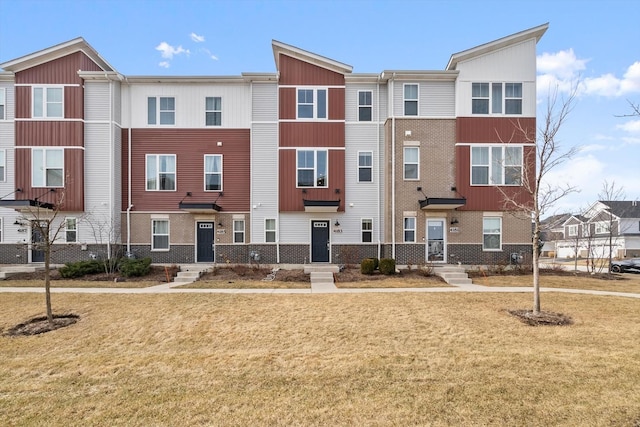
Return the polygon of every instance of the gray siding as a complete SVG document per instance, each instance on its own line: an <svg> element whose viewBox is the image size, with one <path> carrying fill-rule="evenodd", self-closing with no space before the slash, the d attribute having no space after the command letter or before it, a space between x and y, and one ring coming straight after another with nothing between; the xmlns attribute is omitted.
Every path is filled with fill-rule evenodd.
<svg viewBox="0 0 640 427"><path fill-rule="evenodd" d="M269 218L278 218L278 124L257 123L253 125L251 131L252 150L251 155L251 201L252 205L250 234L250 241L254 243L263 243L265 239L264 230L264 219Z"/></svg>
<svg viewBox="0 0 640 427"><path fill-rule="evenodd" d="M272 83L254 83L252 86L252 96L253 100L252 107L252 121L259 122L274 122L278 120L278 107L277 100L278 88L276 82Z"/></svg>
<svg viewBox="0 0 640 427"><path fill-rule="evenodd" d="M395 116L404 116L404 84L418 84L419 88L418 117L453 117L455 114L455 82L426 81L428 82L394 81L394 99L393 110Z"/></svg>
<svg viewBox="0 0 640 427"><path fill-rule="evenodd" d="M85 101L84 112L86 121L107 121L110 117L110 105L109 82L99 81L100 82L89 81L85 81Z"/></svg>

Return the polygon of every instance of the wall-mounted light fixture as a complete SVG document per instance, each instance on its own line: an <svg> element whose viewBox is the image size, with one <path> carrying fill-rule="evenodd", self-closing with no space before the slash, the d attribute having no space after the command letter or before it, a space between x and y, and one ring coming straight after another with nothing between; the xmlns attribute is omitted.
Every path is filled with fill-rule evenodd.
<svg viewBox="0 0 640 427"><path fill-rule="evenodd" d="M218 221L218 225L217 223L218 227L221 227L219 228L223 227L223 225L221 221L219 223Z"/></svg>
<svg viewBox="0 0 640 427"><path fill-rule="evenodd" d="M14 223L14 225L21 226L21 227L26 226L26 223L25 223L20 220L16 219Z"/></svg>
<svg viewBox="0 0 640 427"><path fill-rule="evenodd" d="M451 225L455 225L459 223L458 219L455 217L453 218L452 218L450 223Z"/></svg>
<svg viewBox="0 0 640 427"><path fill-rule="evenodd" d="M334 226L338 227L339 225L340 227L340 224L338 220L336 220L334 224Z"/></svg>

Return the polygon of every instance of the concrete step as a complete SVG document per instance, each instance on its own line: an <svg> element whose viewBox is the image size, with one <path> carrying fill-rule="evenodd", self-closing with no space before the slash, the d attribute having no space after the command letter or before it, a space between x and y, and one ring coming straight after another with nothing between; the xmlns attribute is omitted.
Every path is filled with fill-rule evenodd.
<svg viewBox="0 0 640 427"><path fill-rule="evenodd" d="M332 272L326 271L325 272L321 271L319 272L312 272L310 273L311 283L334 283L334 277Z"/></svg>
<svg viewBox="0 0 640 427"><path fill-rule="evenodd" d="M309 274L313 272L325 272L338 273L339 271L339 266L330 264L315 264L309 265L309 264L304 266L304 272L305 274Z"/></svg>

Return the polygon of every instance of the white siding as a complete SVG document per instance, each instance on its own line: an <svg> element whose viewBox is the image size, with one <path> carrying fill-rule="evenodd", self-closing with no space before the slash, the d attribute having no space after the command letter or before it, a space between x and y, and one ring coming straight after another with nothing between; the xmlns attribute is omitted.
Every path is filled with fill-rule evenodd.
<svg viewBox="0 0 640 427"><path fill-rule="evenodd" d="M331 225L338 219L342 224L342 213L295 213L289 212L280 214L280 243L287 244L308 244L311 242L310 225L310 220L329 220ZM337 233L330 232L330 242L334 244ZM333 224L331 228L333 231Z"/></svg>
<svg viewBox="0 0 640 427"><path fill-rule="evenodd" d="M351 83L346 86L345 95L345 118L346 122L358 122L358 91L372 91L372 117L373 121L377 120L379 111L383 112L381 120L384 120L384 115L385 111L384 106L378 105L377 84L373 83L368 84L360 83Z"/></svg>
<svg viewBox="0 0 640 427"><path fill-rule="evenodd" d="M17 219L22 219L22 215L12 209L6 208L0 208L0 216L2 219L2 239L0 243L26 243L30 235L28 231L28 227L21 227L14 224ZM18 232L18 229L25 229L25 232ZM18 258L15 262L19 262ZM7 194L6 192L1 195Z"/></svg>
<svg viewBox="0 0 640 427"><path fill-rule="evenodd" d="M249 128L250 113L249 84L228 84L224 85L187 83L178 84L166 83L158 84L135 84L130 87L132 99L132 114L130 127L135 128L141 128L150 127L147 123L148 96L175 97L175 125L171 126L152 125L152 127L199 128L205 128L205 97L222 97L222 128Z"/></svg>
<svg viewBox="0 0 640 427"><path fill-rule="evenodd" d="M14 160L15 134L15 127L13 122L15 109L15 91L12 82L0 82L0 88L4 89L5 97L5 114L6 120L0 120L0 150L4 150L5 160L4 166L5 168L5 177L4 181L0 180L0 198L15 190Z"/></svg>
<svg viewBox="0 0 640 427"><path fill-rule="evenodd" d="M251 133L252 148L251 153L251 196L252 210L251 214L250 241L254 243L261 243L265 242L264 225L265 218L278 218L278 124L259 123L252 126Z"/></svg>
<svg viewBox="0 0 640 427"><path fill-rule="evenodd" d="M10 121L14 119L15 115L15 89L12 82L0 81L0 88L3 88L5 92L5 120ZM2 123L1 117L0 119L0 123Z"/></svg>
<svg viewBox="0 0 640 427"><path fill-rule="evenodd" d="M276 83L256 83L252 85L252 96L253 100L252 107L252 121L257 122L274 122L278 120L278 87Z"/></svg>
<svg viewBox="0 0 640 427"><path fill-rule="evenodd" d="M111 210L118 204L118 200L112 200L113 189L119 180L115 175L115 169L112 162L116 160L113 156L113 148L110 139L110 124L85 123L85 203L86 221L91 222L94 226L103 228L103 233L90 236L82 235L83 239L91 238L88 240L78 240L89 243L100 237L102 243L106 243L108 230L114 228L110 224Z"/></svg>
<svg viewBox="0 0 640 427"><path fill-rule="evenodd" d="M453 117L455 113L455 83L446 81L393 81L394 92L393 94L394 100L393 109L394 115L400 117L404 116L404 84L418 84L418 117Z"/></svg>
<svg viewBox="0 0 640 427"><path fill-rule="evenodd" d="M110 100L109 93L110 87L109 82L103 81L84 81L85 89L84 94L85 100L84 107L85 121L108 121L110 116Z"/></svg>

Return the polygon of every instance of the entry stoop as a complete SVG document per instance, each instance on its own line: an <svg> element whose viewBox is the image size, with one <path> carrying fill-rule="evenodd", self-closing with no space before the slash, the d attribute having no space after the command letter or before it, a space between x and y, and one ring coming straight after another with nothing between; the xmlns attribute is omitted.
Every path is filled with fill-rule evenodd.
<svg viewBox="0 0 640 427"><path fill-rule="evenodd" d="M6 265L0 267L0 280L3 280L13 275L24 273L32 273L38 271L43 271L45 266L38 264L36 265Z"/></svg>
<svg viewBox="0 0 640 427"><path fill-rule="evenodd" d="M472 279L469 278L464 268L458 266L450 265L445 265L443 266L438 266L434 267L434 274L438 276L443 278L445 282L451 285L456 286L472 285Z"/></svg>
<svg viewBox="0 0 640 427"><path fill-rule="evenodd" d="M209 270L209 266L194 264L190 264L188 265L180 265L180 270L175 277L172 282L176 284L182 285L194 282L198 280L203 273Z"/></svg>
<svg viewBox="0 0 640 427"><path fill-rule="evenodd" d="M337 288L334 283L334 273L339 272L339 267L335 265L305 265L304 270L305 274L310 274L312 293L328 293L337 291Z"/></svg>

